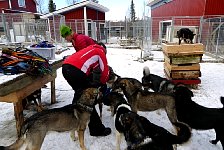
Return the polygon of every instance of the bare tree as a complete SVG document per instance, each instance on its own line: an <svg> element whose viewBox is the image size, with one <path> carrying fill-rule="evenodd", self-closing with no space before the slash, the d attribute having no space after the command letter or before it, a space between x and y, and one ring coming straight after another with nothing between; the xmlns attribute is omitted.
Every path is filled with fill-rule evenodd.
<svg viewBox="0 0 224 150"><path fill-rule="evenodd" d="M67 4L70 5L74 4L80 1L81 0L67 0Z"/></svg>
<svg viewBox="0 0 224 150"><path fill-rule="evenodd" d="M37 6L38 12L42 14L47 12L45 4L45 0L37 0L38 5Z"/></svg>

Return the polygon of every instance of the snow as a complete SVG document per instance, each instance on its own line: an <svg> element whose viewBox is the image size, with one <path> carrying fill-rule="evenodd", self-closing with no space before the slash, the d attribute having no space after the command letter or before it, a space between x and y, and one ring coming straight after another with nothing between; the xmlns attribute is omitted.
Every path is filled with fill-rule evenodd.
<svg viewBox="0 0 224 150"><path fill-rule="evenodd" d="M141 80L143 68L144 66L148 66L153 74L156 74L164 77L163 66L163 55L161 51L151 51L154 55L154 61L146 61L142 63L137 61L140 56L141 51L138 49L129 49L113 48L109 47L107 55L108 63L114 70L117 74L123 77L132 77ZM210 63L209 60L213 60L211 57L203 56L203 60L207 63L201 63L201 83L198 87L198 89L192 89L194 95L193 100L201 105L208 107L222 107L220 100L220 96L224 96L222 87L224 84L223 76L224 72L224 63ZM93 137L89 135L89 129L87 128L85 135L85 144L88 150L114 150L116 147L116 142L114 120L109 111L107 106L103 106L103 121L104 125L112 128L112 134L105 137ZM0 119L0 145L9 145L17 139L13 107L13 103L0 103L0 110L1 114ZM58 68L56 82L56 95L57 103L50 106L50 84L47 84L47 88L42 88L42 100L44 104L48 108L60 107L71 103L73 96L73 91L62 76L61 69ZM219 141L217 145L212 144L208 141L215 138L215 134L214 130L207 130L201 131L192 129L192 136L188 142L181 145L177 145L177 150L221 150L222 147ZM73 141L70 137L70 132L59 133L57 132L49 132L44 140L41 150L59 150L64 149L69 150L76 149L80 149L78 141ZM158 110L153 112L138 112L138 114L145 116L152 122L169 130L170 132L175 133L175 129L171 124L163 110ZM74 52L73 48L55 56L57 58L62 57L70 54ZM35 112L25 110L24 112L25 116L29 116ZM126 148L126 144L123 137L121 146L122 150Z"/></svg>

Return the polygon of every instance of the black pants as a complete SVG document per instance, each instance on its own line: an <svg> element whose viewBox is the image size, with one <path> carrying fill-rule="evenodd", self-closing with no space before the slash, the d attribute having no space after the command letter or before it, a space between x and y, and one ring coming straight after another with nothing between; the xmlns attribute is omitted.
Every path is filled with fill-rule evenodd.
<svg viewBox="0 0 224 150"><path fill-rule="evenodd" d="M92 86L90 82L92 82L91 81L90 77L87 77L86 74L79 69L73 66L68 64L64 64L62 67L62 73L64 77L67 81L70 86L72 87L75 92L73 100L72 104L73 103L75 103L80 97L83 90L87 88ZM89 125L88 123L89 129L91 134L103 132L105 128L105 127L102 123L98 114L95 108L95 106L91 115Z"/></svg>

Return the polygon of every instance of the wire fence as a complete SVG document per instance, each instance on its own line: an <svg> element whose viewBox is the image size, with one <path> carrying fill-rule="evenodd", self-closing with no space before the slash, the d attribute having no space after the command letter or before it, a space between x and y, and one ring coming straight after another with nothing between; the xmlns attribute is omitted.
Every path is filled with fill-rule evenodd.
<svg viewBox="0 0 224 150"><path fill-rule="evenodd" d="M224 16L191 17L187 16L179 17L161 17L155 18L146 17L135 22L131 22L127 20L117 22L98 20L68 19L66 21L65 16L59 14L55 14L51 17L47 19L39 19L31 14L16 14L9 13L11 14L0 14L0 43L11 42L37 42L43 40L47 40L56 43L65 43L64 39L60 35L60 26L63 24L70 26L74 32L87 35L98 41L109 43L132 45L138 46L142 49L150 49L151 44L160 44L163 42L171 42L175 43L179 41L176 36L177 31L181 28L186 27L192 30L196 34L193 41L195 43L203 43L206 52L211 54L218 58L224 58Z"/></svg>
<svg viewBox="0 0 224 150"><path fill-rule="evenodd" d="M0 43L9 42L34 42L39 41L45 39L49 39L50 34L48 24L48 20L46 19L35 19L35 16L31 14L16 14L18 13L13 14L9 13L10 14L0 14Z"/></svg>

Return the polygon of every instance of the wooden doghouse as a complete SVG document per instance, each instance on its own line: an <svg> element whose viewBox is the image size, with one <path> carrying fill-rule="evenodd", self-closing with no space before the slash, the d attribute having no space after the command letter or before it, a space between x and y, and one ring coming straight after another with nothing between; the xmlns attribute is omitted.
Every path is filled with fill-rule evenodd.
<svg viewBox="0 0 224 150"><path fill-rule="evenodd" d="M191 44L181 44L181 45L170 43L162 43L162 48L164 55L164 71L166 75L167 78L171 80L175 83L181 82L185 84L193 85L197 85L201 83L201 81L199 77L201 77L200 65L199 63L201 62L203 54L203 44L199 43Z"/></svg>

